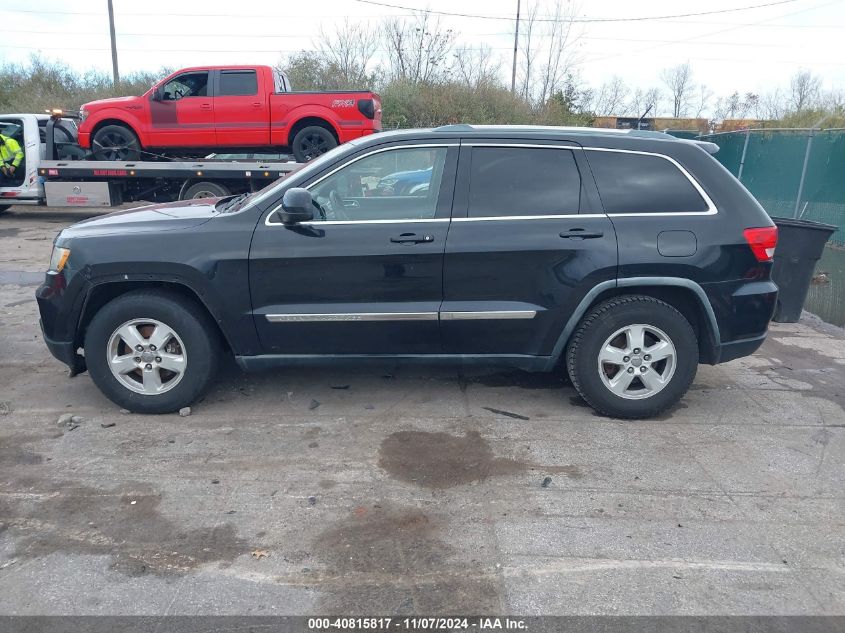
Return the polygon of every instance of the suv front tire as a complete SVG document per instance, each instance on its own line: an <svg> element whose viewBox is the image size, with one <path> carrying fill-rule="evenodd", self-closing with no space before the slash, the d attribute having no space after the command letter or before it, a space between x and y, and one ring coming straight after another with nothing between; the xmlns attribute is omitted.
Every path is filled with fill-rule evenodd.
<svg viewBox="0 0 845 633"><path fill-rule="evenodd" d="M584 400L600 413L612 417L633 419L653 417L677 403L687 391L695 376L699 360L698 341L691 325L681 313L669 304L647 295L629 295L612 298L595 307L582 319L570 340L566 355L566 367L573 385Z"/></svg>
<svg viewBox="0 0 845 633"><path fill-rule="evenodd" d="M99 310L88 326L84 346L86 363L92 379L108 398L121 407L137 413L170 413L189 405L204 393L215 375L220 354L217 333L202 307L173 293L153 291L136 291L117 297Z"/></svg>

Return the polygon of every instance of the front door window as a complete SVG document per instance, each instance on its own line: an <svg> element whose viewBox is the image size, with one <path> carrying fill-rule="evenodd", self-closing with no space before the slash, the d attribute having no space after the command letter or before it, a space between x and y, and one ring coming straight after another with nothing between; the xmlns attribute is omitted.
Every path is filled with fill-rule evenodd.
<svg viewBox="0 0 845 633"><path fill-rule="evenodd" d="M398 221L431 219L435 217L438 197L447 151L445 147L402 148L371 154L349 164L310 187L313 197L318 209L315 220L349 221L380 220Z"/></svg>
<svg viewBox="0 0 845 633"><path fill-rule="evenodd" d="M162 101L176 101L184 98L197 96L204 97L208 96L208 71L184 73L177 76L168 81L162 88Z"/></svg>

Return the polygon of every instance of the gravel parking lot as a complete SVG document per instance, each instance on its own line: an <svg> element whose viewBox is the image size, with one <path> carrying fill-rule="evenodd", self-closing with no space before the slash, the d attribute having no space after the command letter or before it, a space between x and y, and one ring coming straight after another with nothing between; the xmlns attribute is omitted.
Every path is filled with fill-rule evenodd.
<svg viewBox="0 0 845 633"><path fill-rule="evenodd" d="M845 614L845 334L815 320L773 327L768 341L757 355L716 367L702 366L687 398L660 419L624 422L596 416L559 376L392 365L322 369L287 369L247 376L232 367L189 417L124 415L98 392L86 374L69 379L65 368L50 356L40 337L35 296L57 230L96 211L18 208L0 216L0 609L3 614L403 614L407 613L628 614ZM57 425L63 413L83 418Z"/></svg>

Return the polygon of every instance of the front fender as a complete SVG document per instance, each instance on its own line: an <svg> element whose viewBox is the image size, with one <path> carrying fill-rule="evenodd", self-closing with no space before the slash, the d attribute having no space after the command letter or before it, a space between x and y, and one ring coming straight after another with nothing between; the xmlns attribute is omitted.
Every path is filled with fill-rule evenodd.
<svg viewBox="0 0 845 633"><path fill-rule="evenodd" d="M133 116L125 111L117 108L108 108L90 114L86 119L79 127L79 145L85 149L90 149L94 131L105 122L123 125L131 129L138 138L142 146L146 146L146 139L141 131L143 127L141 119L137 116Z"/></svg>
<svg viewBox="0 0 845 633"><path fill-rule="evenodd" d="M97 296L102 291L108 296L151 287L172 288L193 298L201 304L217 324L228 345L235 353L258 354L258 342L250 311L250 302L247 288L243 281L247 274L238 267L225 270L223 265L209 274L182 264L155 265L151 263L140 273L137 266L133 266L134 272L130 274L91 274L90 287L77 328L77 333L81 333L86 313L91 305L97 306ZM226 288L226 296L221 292Z"/></svg>

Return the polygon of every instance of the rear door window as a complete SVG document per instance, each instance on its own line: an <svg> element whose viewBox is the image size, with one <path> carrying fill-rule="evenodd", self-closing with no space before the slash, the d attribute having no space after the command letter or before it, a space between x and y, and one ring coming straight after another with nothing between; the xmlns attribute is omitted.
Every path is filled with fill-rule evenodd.
<svg viewBox="0 0 845 633"><path fill-rule="evenodd" d="M472 151L468 208L469 217L535 216L578 214L580 205L581 179L572 151L558 148L530 148L511 146L496 147L474 147Z"/></svg>
<svg viewBox="0 0 845 633"><path fill-rule="evenodd" d="M702 212L709 210L708 204L686 175L672 162L660 156L625 152L592 150L587 152L587 157L598 187L600 196L606 212L610 214Z"/></svg>
<svg viewBox="0 0 845 633"><path fill-rule="evenodd" d="M247 96L256 95L258 91L257 75L255 70L224 70L220 72L219 85L219 92L217 96Z"/></svg>

